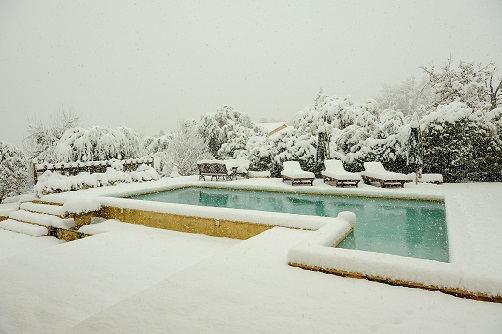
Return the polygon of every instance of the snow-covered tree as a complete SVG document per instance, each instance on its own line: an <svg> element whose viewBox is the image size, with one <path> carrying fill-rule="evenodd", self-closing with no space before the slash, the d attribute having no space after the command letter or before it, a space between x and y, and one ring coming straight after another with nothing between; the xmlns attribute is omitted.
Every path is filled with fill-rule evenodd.
<svg viewBox="0 0 502 334"><path fill-rule="evenodd" d="M258 130L248 115L236 110L232 106L223 105L214 112L209 112L203 115L199 124L199 130L202 136L209 148L209 152L214 156L218 158L226 158L234 156L235 151L241 150L245 148L245 143L250 136L254 135ZM225 142L227 145L220 153L220 150ZM244 136L244 139L239 138L239 136Z"/></svg>
<svg viewBox="0 0 502 334"><path fill-rule="evenodd" d="M495 109L502 98L502 79L495 79L496 68L493 62L486 65L480 64L477 65L473 62L468 62L460 61L457 69L454 67L452 58L450 57L445 65L437 71L436 67L433 65L421 67L428 77L428 81L434 94L433 105L434 108L440 105L446 105L452 102L464 102L469 108L482 109Z"/></svg>
<svg viewBox="0 0 502 334"><path fill-rule="evenodd" d="M51 163L54 154L54 150L58 141L63 135L65 131L71 128L78 127L80 116L71 109L60 108L49 117L42 120L35 120L28 123L28 131L29 135L23 139L23 145L25 150L28 154L29 159L37 158L41 162L46 161Z"/></svg>
<svg viewBox="0 0 502 334"><path fill-rule="evenodd" d="M180 175L192 175L197 173L197 168L196 161L204 159L211 159L212 155L210 154L206 143L198 130L198 126L196 122L192 120L188 120L179 124L176 130L172 134L172 138L169 144L166 155L168 160L164 173L166 175L170 174L173 166L176 166Z"/></svg>
<svg viewBox="0 0 502 334"><path fill-rule="evenodd" d="M154 155L157 153L166 151L172 138L172 134L162 134L158 136L147 136L143 137L141 144L141 148L143 152L143 155Z"/></svg>
<svg viewBox="0 0 502 334"><path fill-rule="evenodd" d="M0 202L8 195L18 194L24 187L28 178L28 174L27 163L23 153L20 150L8 143L0 140Z"/></svg>
<svg viewBox="0 0 502 334"><path fill-rule="evenodd" d="M222 127L222 133L224 133L226 138L225 142L223 142L220 148L217 153L218 157L225 159L228 158L240 158L245 157L246 145L250 138L257 135L257 133L254 128L247 127L242 125L238 123L230 122Z"/></svg>
<svg viewBox="0 0 502 334"><path fill-rule="evenodd" d="M416 112L421 116L431 108L433 96L432 91L426 80L418 80L414 77L409 77L401 83L393 85L389 84L383 84L380 94L376 99L381 110L390 109L402 112L405 115L411 115Z"/></svg>
<svg viewBox="0 0 502 334"><path fill-rule="evenodd" d="M85 161L116 159L138 158L140 154L140 136L135 130L125 127L119 127L115 129L100 125L87 128L79 127L68 129L57 143L52 160L56 162Z"/></svg>

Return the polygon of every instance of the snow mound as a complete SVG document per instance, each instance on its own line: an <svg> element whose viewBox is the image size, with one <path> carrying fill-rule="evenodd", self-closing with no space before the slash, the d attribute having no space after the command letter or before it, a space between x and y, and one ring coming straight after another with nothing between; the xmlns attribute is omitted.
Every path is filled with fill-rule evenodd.
<svg viewBox="0 0 502 334"><path fill-rule="evenodd" d="M62 208L63 212L70 214L71 213L78 214L90 212L94 211L98 211L101 207L99 201L94 197L88 197L81 196L72 198L66 200Z"/></svg>

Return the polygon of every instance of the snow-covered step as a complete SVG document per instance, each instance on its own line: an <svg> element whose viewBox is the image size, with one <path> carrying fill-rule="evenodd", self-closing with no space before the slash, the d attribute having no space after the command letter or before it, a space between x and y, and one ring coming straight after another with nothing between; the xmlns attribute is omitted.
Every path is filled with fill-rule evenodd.
<svg viewBox="0 0 502 334"><path fill-rule="evenodd" d="M15 202L11 203L1 203L0 206L0 216L7 217L8 217L10 213L19 209L19 204L18 202Z"/></svg>
<svg viewBox="0 0 502 334"><path fill-rule="evenodd" d="M46 226L52 226L67 229L75 226L74 219L70 218L64 219L56 216L22 210L18 210L20 211L11 212L9 218L22 221L27 222L33 223Z"/></svg>
<svg viewBox="0 0 502 334"><path fill-rule="evenodd" d="M36 203L30 202L25 202L20 205L20 208L24 210L34 212L41 213L58 216L62 216L66 213L63 210L62 206L53 205Z"/></svg>
<svg viewBox="0 0 502 334"><path fill-rule="evenodd" d="M47 227L25 223L12 219L8 219L0 222L0 228L6 230L33 236L37 237L40 236L44 236L48 235L48 231Z"/></svg>

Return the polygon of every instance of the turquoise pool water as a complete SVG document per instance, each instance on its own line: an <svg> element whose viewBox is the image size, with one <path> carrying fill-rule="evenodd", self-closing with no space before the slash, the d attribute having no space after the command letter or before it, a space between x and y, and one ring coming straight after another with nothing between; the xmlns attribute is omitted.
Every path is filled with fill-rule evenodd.
<svg viewBox="0 0 502 334"><path fill-rule="evenodd" d="M337 196L275 192L203 188L192 187L130 197L132 199L205 206L232 208L321 216L336 217L340 211L351 211L356 213L357 217L356 227L352 233L340 243L337 247L383 253L448 262L449 258L447 234L444 203L427 201L372 198L349 196Z"/></svg>

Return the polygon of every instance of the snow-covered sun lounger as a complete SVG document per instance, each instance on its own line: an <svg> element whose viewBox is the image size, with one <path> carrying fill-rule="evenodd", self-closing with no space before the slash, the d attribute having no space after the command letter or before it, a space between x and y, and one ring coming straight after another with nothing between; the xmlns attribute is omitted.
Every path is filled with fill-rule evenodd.
<svg viewBox="0 0 502 334"><path fill-rule="evenodd" d="M298 161L285 161L283 164L283 170L281 174L283 181L288 180L292 181L292 185L297 184L308 184L312 185L315 178L314 173L307 171L302 170L300 165Z"/></svg>
<svg viewBox="0 0 502 334"><path fill-rule="evenodd" d="M404 188L404 183L410 182L407 175L400 173L390 172L386 170L380 162L365 162L364 165L365 170L361 174L363 179L366 184L371 184L371 182L379 182L383 189L386 185L395 185L400 184Z"/></svg>
<svg viewBox="0 0 502 334"><path fill-rule="evenodd" d="M361 175L358 173L347 172L344 168L341 160L334 159L324 160L325 169L322 173L323 178L324 182L331 181L337 186L342 185L340 186L349 185L353 185L357 187L361 179Z"/></svg>

